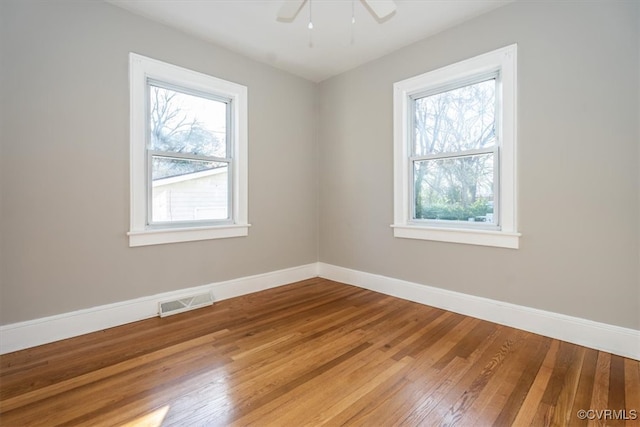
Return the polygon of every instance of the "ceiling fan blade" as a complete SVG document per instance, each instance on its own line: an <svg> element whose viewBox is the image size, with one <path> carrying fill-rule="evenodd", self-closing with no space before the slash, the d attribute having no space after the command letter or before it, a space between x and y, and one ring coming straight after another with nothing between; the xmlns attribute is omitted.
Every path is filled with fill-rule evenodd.
<svg viewBox="0 0 640 427"><path fill-rule="evenodd" d="M283 3L278 12L277 17L277 21L289 22L293 21L307 0L283 0Z"/></svg>
<svg viewBox="0 0 640 427"><path fill-rule="evenodd" d="M396 11L396 3L392 0L362 0L363 3L370 8L371 11L376 15L379 20L383 20L392 14Z"/></svg>

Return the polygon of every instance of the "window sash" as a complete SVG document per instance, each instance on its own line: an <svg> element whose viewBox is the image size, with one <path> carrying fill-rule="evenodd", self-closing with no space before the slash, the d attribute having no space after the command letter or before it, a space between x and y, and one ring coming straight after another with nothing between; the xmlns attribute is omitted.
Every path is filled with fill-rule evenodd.
<svg viewBox="0 0 640 427"><path fill-rule="evenodd" d="M501 116L501 89L500 91L501 76L500 69L496 69L487 72L478 74L441 85L437 85L421 91L409 94L407 100L410 108L409 121L409 128L411 132L408 139L409 149L410 156L415 156L416 150L416 137L415 133L416 127L416 101L426 98L465 87L483 83L491 80L495 80L494 117L494 127L496 131L495 135L496 139L495 145L499 147L500 141L500 123L499 119ZM452 153L452 154L464 152L462 151L450 151L434 154L435 155ZM494 147L492 146L487 149Z"/></svg>
<svg viewBox="0 0 640 427"><path fill-rule="evenodd" d="M152 86L177 92L210 100L224 103L226 107L225 153L227 154L227 159L231 159L236 156L233 151L234 145L232 142L234 137L233 132L235 121L234 115L233 100L227 97L213 93L189 88L147 77L146 79L145 92L145 144L146 150L150 150L151 144L150 118L151 114L150 95L150 87Z"/></svg>
<svg viewBox="0 0 640 427"><path fill-rule="evenodd" d="M410 215L408 223L418 225L426 225L440 227L454 227L458 228L462 226L470 228L500 230L500 151L498 146L494 146L489 148L469 150L451 153L441 153L425 156L413 156L409 158L409 207L408 211ZM459 159L472 157L482 154L493 154L493 184L492 188L493 194L493 222L489 223L483 222L462 221L450 220L436 220L432 219L416 218L416 212L415 205L416 201L415 196L416 185L415 181L416 177L416 163L424 161L429 161L445 159Z"/></svg>
<svg viewBox="0 0 640 427"><path fill-rule="evenodd" d="M211 225L223 225L233 223L233 173L234 163L232 158L221 158L160 151L147 150L146 170L147 174L146 198L147 202L147 227L151 229L159 228L178 227L195 227ZM227 213L227 218L223 219L188 220L180 221L153 221L153 177L152 172L153 158L162 158L172 160L191 160L221 163L227 164L227 199L226 203Z"/></svg>

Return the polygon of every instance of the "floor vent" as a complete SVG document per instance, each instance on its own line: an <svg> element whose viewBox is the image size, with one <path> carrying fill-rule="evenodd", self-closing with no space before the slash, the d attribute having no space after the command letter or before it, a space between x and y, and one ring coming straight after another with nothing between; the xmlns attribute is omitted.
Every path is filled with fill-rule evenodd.
<svg viewBox="0 0 640 427"><path fill-rule="evenodd" d="M204 293L175 300L167 301L159 303L159 316L164 317L203 307L213 305L213 296L209 293Z"/></svg>

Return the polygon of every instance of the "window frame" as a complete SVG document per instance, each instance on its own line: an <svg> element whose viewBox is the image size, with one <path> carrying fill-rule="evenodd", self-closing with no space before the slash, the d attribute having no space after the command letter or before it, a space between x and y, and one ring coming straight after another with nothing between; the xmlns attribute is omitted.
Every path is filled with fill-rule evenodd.
<svg viewBox="0 0 640 427"><path fill-rule="evenodd" d="M247 236L250 225L248 221L248 149L247 90L245 86L133 53L129 53L130 106L130 220L129 243L130 247L181 242ZM228 219L222 220L191 221L152 223L151 218L151 190L152 186L149 162L158 153L148 148L149 114L149 103L148 98L150 85L166 88L211 99L228 101L227 157L223 160L229 164L228 181Z"/></svg>
<svg viewBox="0 0 640 427"><path fill-rule="evenodd" d="M145 87L146 93L145 98L147 102L146 107L148 116L150 111L150 88L154 87L179 93L198 97L225 104L226 123L225 142L225 149L226 157L221 157L168 151L154 150L150 148L146 148L147 184L147 225L149 229L155 229L178 228L181 224L187 227L232 224L231 214L233 203L233 182L231 178L233 169L233 146L231 142L233 138L233 112L232 108L233 102L230 98L220 96L216 93L196 91L188 88L184 88L147 78ZM152 168L148 166L153 163L153 158L178 159L207 162L226 163L228 168L227 191L227 218L216 220L166 221L153 221L153 191ZM150 133L149 120L146 120L146 126L145 137L148 139ZM149 139L145 142L149 144Z"/></svg>
<svg viewBox="0 0 640 427"><path fill-rule="evenodd" d="M520 234L517 230L516 133L516 88L517 44L505 47L410 78L394 83L394 222L391 226L396 237L518 249ZM491 75L496 75L496 136L498 141L494 161L494 174L498 179L493 186L499 190L494 195L494 205L499 216L495 226L475 222L422 220L414 218L414 154L414 99L480 82Z"/></svg>

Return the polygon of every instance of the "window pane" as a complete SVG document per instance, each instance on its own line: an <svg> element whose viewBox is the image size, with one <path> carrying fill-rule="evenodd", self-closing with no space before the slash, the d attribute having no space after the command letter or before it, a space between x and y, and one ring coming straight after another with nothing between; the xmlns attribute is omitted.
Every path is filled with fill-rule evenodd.
<svg viewBox="0 0 640 427"><path fill-rule="evenodd" d="M220 220L227 219L229 215L228 206L228 164L223 162L214 162L158 157L154 156L152 162L152 222L177 222L207 220Z"/></svg>
<svg viewBox="0 0 640 427"><path fill-rule="evenodd" d="M415 99L415 127L414 154L418 156L449 152L458 152L466 150L490 147L496 145L495 128L495 93L496 83L495 79L489 80L421 98Z"/></svg>
<svg viewBox="0 0 640 427"><path fill-rule="evenodd" d="M175 152L227 158L227 103L159 87L149 84L149 91L150 149L161 151Z"/></svg>
<svg viewBox="0 0 640 427"><path fill-rule="evenodd" d="M414 219L423 219L453 221L477 221L494 223L493 206L494 199L493 188L494 166L494 153L450 158L418 161L414 161L414 190L415 206Z"/></svg>

